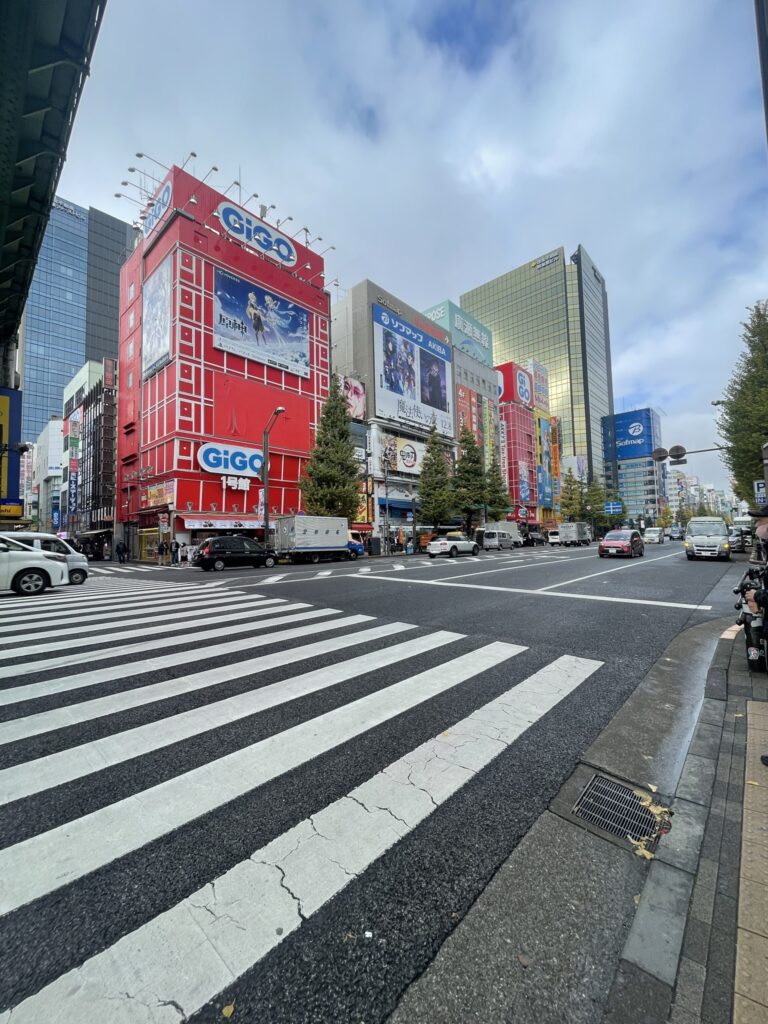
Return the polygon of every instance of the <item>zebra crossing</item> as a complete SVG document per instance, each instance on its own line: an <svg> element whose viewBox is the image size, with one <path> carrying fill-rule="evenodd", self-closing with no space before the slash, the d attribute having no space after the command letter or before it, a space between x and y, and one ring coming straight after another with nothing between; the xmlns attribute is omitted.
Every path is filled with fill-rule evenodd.
<svg viewBox="0 0 768 1024"><path fill-rule="evenodd" d="M0 942L8 952L0 981L0 1024L100 1019L125 1023L220 1019L224 1006L261 1005L274 974L337 945L342 959L359 933L334 926L346 900L378 901L371 872L385 874L387 901L407 900L404 863L421 864L416 849L429 828L463 828L462 794L471 790L473 807L493 792L499 763L582 687L599 678L601 662L568 654L550 658L523 645L297 601L196 582L103 580L86 588L61 588L42 599L17 599L0 606ZM320 1020L282 993L283 1009L253 1019ZM448 886L459 866L446 862L433 868ZM436 877L427 872L416 890L426 899ZM357 956L381 956L381 941L359 948ZM365 1020L385 1019L385 1009L370 1005Z"/></svg>

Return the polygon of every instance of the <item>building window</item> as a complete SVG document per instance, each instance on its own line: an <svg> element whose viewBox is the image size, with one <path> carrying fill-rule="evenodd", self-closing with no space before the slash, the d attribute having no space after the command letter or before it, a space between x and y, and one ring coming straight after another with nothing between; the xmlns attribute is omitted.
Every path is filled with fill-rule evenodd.
<svg viewBox="0 0 768 1024"><path fill-rule="evenodd" d="M131 301L134 299L135 291L135 286L134 282L130 282L128 288L128 300Z"/></svg>
<svg viewBox="0 0 768 1024"><path fill-rule="evenodd" d="M128 389L132 388L133 384L133 371L129 370L127 374L126 381L126 385Z"/></svg>
<svg viewBox="0 0 768 1024"><path fill-rule="evenodd" d="M128 326L129 330L133 330L135 319L134 312L132 309L129 314L128 321Z"/></svg>

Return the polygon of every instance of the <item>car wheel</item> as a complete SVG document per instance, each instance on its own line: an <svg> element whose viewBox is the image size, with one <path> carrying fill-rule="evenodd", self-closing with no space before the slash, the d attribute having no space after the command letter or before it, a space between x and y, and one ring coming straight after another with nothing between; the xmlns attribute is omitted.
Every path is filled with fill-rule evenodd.
<svg viewBox="0 0 768 1024"><path fill-rule="evenodd" d="M435 554L429 553L428 557L431 559L433 559L436 557Z"/></svg>
<svg viewBox="0 0 768 1024"><path fill-rule="evenodd" d="M20 571L12 582L12 588L17 595L31 596L39 594L43 592L49 584L49 580L43 572L33 569L28 569Z"/></svg>
<svg viewBox="0 0 768 1024"><path fill-rule="evenodd" d="M449 554L449 558L453 558L457 557L458 551L458 549L454 546L450 548Z"/></svg>
<svg viewBox="0 0 768 1024"><path fill-rule="evenodd" d="M225 567L225 562L221 559L216 559L213 563L213 569L216 571L222 571Z"/></svg>
<svg viewBox="0 0 768 1024"><path fill-rule="evenodd" d="M348 556L349 560L353 561L357 559L359 554L355 551L350 551Z"/></svg>
<svg viewBox="0 0 768 1024"><path fill-rule="evenodd" d="M320 560L320 557L318 553L312 553L309 557L309 561L313 564L318 564Z"/></svg>
<svg viewBox="0 0 768 1024"><path fill-rule="evenodd" d="M606 555L602 552L598 552L600 558L604 558L605 556Z"/></svg>
<svg viewBox="0 0 768 1024"><path fill-rule="evenodd" d="M70 571L69 576L69 581L71 585L82 585L85 581L87 577L87 573L83 570L76 570L78 569Z"/></svg>
<svg viewBox="0 0 768 1024"><path fill-rule="evenodd" d="M644 547L642 547L639 552L639 557L644 557Z"/></svg>
<svg viewBox="0 0 768 1024"><path fill-rule="evenodd" d="M689 554L686 554L687 561L688 560L694 560L694 556Z"/></svg>
<svg viewBox="0 0 768 1024"><path fill-rule="evenodd" d="M264 566L271 569L275 566L276 562L275 558L271 556L267 556L265 559Z"/></svg>
<svg viewBox="0 0 768 1024"><path fill-rule="evenodd" d="M477 556L479 552L479 547L475 544L472 549L472 554L473 556Z"/></svg>

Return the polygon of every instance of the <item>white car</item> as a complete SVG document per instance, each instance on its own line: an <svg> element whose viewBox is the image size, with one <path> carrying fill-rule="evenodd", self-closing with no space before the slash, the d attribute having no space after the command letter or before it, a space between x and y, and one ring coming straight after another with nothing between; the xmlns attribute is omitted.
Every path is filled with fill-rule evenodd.
<svg viewBox="0 0 768 1024"><path fill-rule="evenodd" d="M40 594L49 587L67 584L69 580L66 557L62 554L35 550L8 537L2 537L0 541L0 591L12 590L23 596L31 596Z"/></svg>
<svg viewBox="0 0 768 1024"><path fill-rule="evenodd" d="M441 554L453 558L460 554L478 555L479 551L478 545L463 534L457 533L451 533L430 541L427 547L427 553L431 559Z"/></svg>
<svg viewBox="0 0 768 1024"><path fill-rule="evenodd" d="M82 585L89 576L89 564L86 556L74 548L66 541L53 534L38 532L21 532L15 531L11 533L0 533L0 539L10 538L31 548L45 552L56 552L64 556L67 563L69 575L69 584L74 585Z"/></svg>
<svg viewBox="0 0 768 1024"><path fill-rule="evenodd" d="M663 544L665 541L665 534L663 528L647 528L643 535L644 544Z"/></svg>
<svg viewBox="0 0 768 1024"><path fill-rule="evenodd" d="M559 531L553 530L548 531L548 542L551 546L560 545L560 536Z"/></svg>

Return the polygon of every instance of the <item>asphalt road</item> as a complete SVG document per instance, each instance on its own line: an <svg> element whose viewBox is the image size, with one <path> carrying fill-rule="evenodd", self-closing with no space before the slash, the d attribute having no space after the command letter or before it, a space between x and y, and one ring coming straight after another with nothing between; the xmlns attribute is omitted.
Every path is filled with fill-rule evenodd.
<svg viewBox="0 0 768 1024"><path fill-rule="evenodd" d="M410 558L205 574L192 568L119 567L100 562L84 587L60 589L34 600L0 596L0 941L8 951L0 984L0 1022L30 1021L215 1021L232 1005L233 1019L272 1022L383 1022L557 791L584 750L608 722L674 636L689 624L730 613L736 564L687 562L679 544L665 544L632 561L599 560L594 549L527 550L455 560Z"/></svg>

